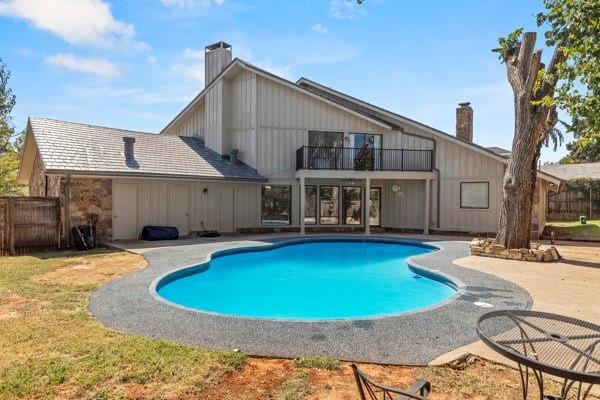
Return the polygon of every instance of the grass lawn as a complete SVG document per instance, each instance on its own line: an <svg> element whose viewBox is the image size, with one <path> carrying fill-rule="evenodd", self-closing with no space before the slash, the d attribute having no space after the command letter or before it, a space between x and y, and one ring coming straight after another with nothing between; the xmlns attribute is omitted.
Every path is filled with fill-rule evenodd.
<svg viewBox="0 0 600 400"><path fill-rule="evenodd" d="M555 233L555 237L580 237L600 239L600 220L588 220L585 225L580 224L578 220L576 221L561 221L547 222L547 223Z"/></svg>
<svg viewBox="0 0 600 400"><path fill-rule="evenodd" d="M87 310L88 298L92 290L100 284L144 267L145 263L141 257L127 253L98 250L90 253L65 252L16 257L0 257L0 398L5 399L214 399L237 400L356 399L356 391L349 364L325 358L290 360L249 358L240 353L229 353L196 348L122 334L105 328L93 319ZM480 360L470 359L455 365L444 367L419 368L364 365L366 372L386 383L407 386L419 375L432 381L434 393L431 399L516 399L521 395L517 371Z"/></svg>

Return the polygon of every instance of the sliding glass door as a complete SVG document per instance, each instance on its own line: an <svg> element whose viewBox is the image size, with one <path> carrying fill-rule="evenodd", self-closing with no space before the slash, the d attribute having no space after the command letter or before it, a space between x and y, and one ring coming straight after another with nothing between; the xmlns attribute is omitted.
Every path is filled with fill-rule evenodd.
<svg viewBox="0 0 600 400"><path fill-rule="evenodd" d="M335 169L339 167L338 163L341 163L341 153L338 154L337 149L343 146L343 132L309 131L308 140L310 150L308 163L310 168L327 169Z"/></svg>
<svg viewBox="0 0 600 400"><path fill-rule="evenodd" d="M381 153L382 143L382 135L378 134L352 133L349 135L350 147L353 148L352 152L352 156L354 160L354 170L382 170L382 157Z"/></svg>

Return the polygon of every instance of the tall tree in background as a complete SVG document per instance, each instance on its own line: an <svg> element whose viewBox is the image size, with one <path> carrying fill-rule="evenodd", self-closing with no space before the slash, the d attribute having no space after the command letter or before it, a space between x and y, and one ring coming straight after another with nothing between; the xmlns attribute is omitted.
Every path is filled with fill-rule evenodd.
<svg viewBox="0 0 600 400"><path fill-rule="evenodd" d="M14 195L21 194L23 188L17 184L16 177L19 164L19 154L23 136L22 133L16 133L11 121L11 113L16 101L16 97L8 86L8 82L10 78L10 73L6 68L6 66L0 58L0 196L5 195Z"/></svg>
<svg viewBox="0 0 600 400"><path fill-rule="evenodd" d="M522 29L518 29L506 37L499 39L500 48L495 49L506 66L508 80L513 90L515 113L515 127L512 150L503 181L503 197L499 230L495 241L509 248L529 248L531 229L531 213L539 158L542 146L552 139L555 145L562 137L555 127L558 121L558 108L566 110L572 119L569 123L561 121L566 128L580 138L590 138L597 135L600 125L600 91L600 0L543 0L547 11L537 16L538 26L549 24L550 28L545 34L547 46L555 49L547 67L541 62L542 50L535 50L536 32L522 33Z"/></svg>
<svg viewBox="0 0 600 400"><path fill-rule="evenodd" d="M538 15L537 21L539 26L546 25L550 28L546 33L547 44L551 46L561 43L568 56L568 62L562 65L560 71L561 79L557 88L556 98L558 103L569 114L570 122L561 121L567 131L573 133L575 141L566 145L570 153L560 162L589 162L600 161L600 0L545 0L546 12Z"/></svg>
<svg viewBox="0 0 600 400"><path fill-rule="evenodd" d="M533 197L537 174L537 167L542 146L552 137L556 141L558 133L554 128L558 120L557 105L554 100L555 89L559 78L559 68L566 58L566 54L562 46L556 46L547 69L542 62L542 50L535 50L536 32L522 33L522 29L517 29L505 38L499 40L501 47L495 50L506 65L508 80L513 90L515 117L515 128L511 155L508 162L503 181L503 198L501 208L500 227L495 241L509 248L529 248L530 241Z"/></svg>

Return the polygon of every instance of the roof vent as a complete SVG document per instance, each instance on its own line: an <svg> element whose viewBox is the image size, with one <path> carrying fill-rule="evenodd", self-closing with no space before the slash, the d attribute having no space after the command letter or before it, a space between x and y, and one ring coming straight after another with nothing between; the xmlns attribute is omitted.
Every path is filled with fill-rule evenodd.
<svg viewBox="0 0 600 400"><path fill-rule="evenodd" d="M131 168L140 168L135 158L134 149L135 137L123 137L124 147L124 153L126 165Z"/></svg>
<svg viewBox="0 0 600 400"><path fill-rule="evenodd" d="M237 149L233 149L230 151L230 155L229 160L232 164L237 164L238 162L238 156L239 150Z"/></svg>

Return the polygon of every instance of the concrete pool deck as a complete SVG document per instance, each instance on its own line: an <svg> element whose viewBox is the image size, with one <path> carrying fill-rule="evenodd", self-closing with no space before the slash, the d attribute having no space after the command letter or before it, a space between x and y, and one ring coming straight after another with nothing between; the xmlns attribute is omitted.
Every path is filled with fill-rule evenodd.
<svg viewBox="0 0 600 400"><path fill-rule="evenodd" d="M205 347L227 350L238 349L249 355L276 357L291 357L326 355L339 359L387 364L425 365L447 353L476 341L475 323L479 316L491 309L478 307L475 302L490 303L494 309L509 308L529 308L533 302L529 293L518 285L491 274L455 265L452 261L468 256L468 242L460 241L421 239L425 243L440 247L440 251L414 257L409 261L412 265L437 272L460 281L464 286L454 299L431 308L390 317L341 320L307 321L256 319L209 314L180 308L164 303L151 295L149 287L156 278L182 267L203 262L210 253L221 249L262 245L287 241L297 235L256 235L223 237L214 239L191 239L165 243L132 242L115 244L121 248L143 254L149 263L147 268L100 287L91 295L89 308L94 317L110 328L129 333ZM368 238L405 238L399 235L373 235ZM321 235L308 235L312 239ZM335 235L344 237L361 235ZM334 235L322 235L328 239Z"/></svg>

